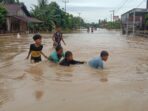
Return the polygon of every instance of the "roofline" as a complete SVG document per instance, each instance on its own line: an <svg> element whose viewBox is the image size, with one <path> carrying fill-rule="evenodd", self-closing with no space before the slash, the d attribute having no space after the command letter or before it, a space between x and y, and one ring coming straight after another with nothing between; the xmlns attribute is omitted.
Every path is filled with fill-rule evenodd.
<svg viewBox="0 0 148 111"><path fill-rule="evenodd" d="M21 9L25 12L26 16L30 16L31 18L31 15L25 4L22 2L20 3L8 4L0 3L0 6L6 9L7 11L7 6L12 5L18 5L20 8Z"/></svg>
<svg viewBox="0 0 148 111"><path fill-rule="evenodd" d="M123 16L128 13L129 13L137 9L146 10L147 10L148 13L148 9L144 8L134 8L122 14L121 16Z"/></svg>

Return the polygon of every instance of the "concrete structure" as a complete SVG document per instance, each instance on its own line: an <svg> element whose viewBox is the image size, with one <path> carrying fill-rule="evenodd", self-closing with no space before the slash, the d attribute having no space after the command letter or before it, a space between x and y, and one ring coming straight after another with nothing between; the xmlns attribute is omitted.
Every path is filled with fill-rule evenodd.
<svg viewBox="0 0 148 111"><path fill-rule="evenodd" d="M127 34L128 35L129 33L133 33L134 36L137 30L138 31L143 30L148 30L148 27L146 23L148 21L148 17L145 16L148 16L148 0L147 1L146 7L145 9L143 8L135 8L123 14L122 14L121 18L122 26L122 30L123 34Z"/></svg>
<svg viewBox="0 0 148 111"><path fill-rule="evenodd" d="M121 18L122 26L123 34L127 33L126 34L132 33L135 34L136 30L143 30L147 29L147 27L145 23L146 22L145 17L147 13L148 15L148 9L134 8L136 9L133 9L123 14L122 14Z"/></svg>

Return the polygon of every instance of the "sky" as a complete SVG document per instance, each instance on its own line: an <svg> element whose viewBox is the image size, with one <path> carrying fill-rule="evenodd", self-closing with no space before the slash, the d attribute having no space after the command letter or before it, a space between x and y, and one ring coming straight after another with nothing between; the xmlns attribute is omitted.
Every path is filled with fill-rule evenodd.
<svg viewBox="0 0 148 111"><path fill-rule="evenodd" d="M80 13L80 15L85 21L86 22L90 22L88 23L94 22L98 22L99 19L104 19L111 20L111 14L112 14L111 10L115 10L115 14L116 16L120 16L127 11L133 8L145 8L146 6L146 1L148 0L69 0L69 3L67 3L67 12L73 14L75 16L79 16ZM32 7L38 3L37 0L20 0L20 2L24 2L28 9L31 10L31 6ZM59 5L62 8L66 7L65 6L63 2L63 0L48 0L49 4L52 1L56 1Z"/></svg>

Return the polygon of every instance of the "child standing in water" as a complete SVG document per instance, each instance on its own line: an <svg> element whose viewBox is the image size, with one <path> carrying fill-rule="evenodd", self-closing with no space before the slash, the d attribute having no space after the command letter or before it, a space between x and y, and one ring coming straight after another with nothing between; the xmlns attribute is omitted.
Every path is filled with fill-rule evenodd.
<svg viewBox="0 0 148 111"><path fill-rule="evenodd" d="M54 47L61 46L61 40L64 44L65 46L66 44L63 38L63 34L61 32L61 28L62 27L58 26L56 27L56 31L53 35L52 39L54 43L53 44Z"/></svg>
<svg viewBox="0 0 148 111"><path fill-rule="evenodd" d="M48 57L42 52L43 46L41 43L42 43L42 36L38 34L33 36L33 41L34 39L35 43L30 45L30 49L28 55L26 59L30 59L29 58L31 54L31 63L37 63L42 61L41 56L42 55L46 58L48 59Z"/></svg>
<svg viewBox="0 0 148 111"><path fill-rule="evenodd" d="M104 67L103 61L107 62L106 61L108 60L109 54L107 51L102 51L100 55L100 57L93 58L93 59L89 61L89 65L93 68L98 69L103 69Z"/></svg>
<svg viewBox="0 0 148 111"><path fill-rule="evenodd" d="M65 53L65 57L60 63L60 65L65 66L67 66L79 64L84 64L86 62L81 61L77 61L73 59L73 55L72 52L68 51Z"/></svg>

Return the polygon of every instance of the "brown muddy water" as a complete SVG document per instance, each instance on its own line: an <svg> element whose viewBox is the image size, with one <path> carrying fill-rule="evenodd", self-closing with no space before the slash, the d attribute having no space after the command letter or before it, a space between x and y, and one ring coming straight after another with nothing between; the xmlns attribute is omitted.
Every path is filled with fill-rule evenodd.
<svg viewBox="0 0 148 111"><path fill-rule="evenodd" d="M115 31L99 30L90 35L84 31L80 33L65 34L64 37L67 44L63 49L73 51L75 59L87 61L93 57L97 56L101 50L108 50L110 53L110 57L108 61L105 66L105 70L102 71L91 69L87 64L83 65L67 67L61 67L57 65L50 63L45 60L41 63L37 64L30 64L25 58L28 52L29 44L33 42L32 39L32 35L20 37L18 40L16 36L11 36L0 37L0 111L148 111L148 39L144 38L136 37L128 37L120 35L120 33ZM49 55L52 49L51 35L43 35L44 52Z"/></svg>

